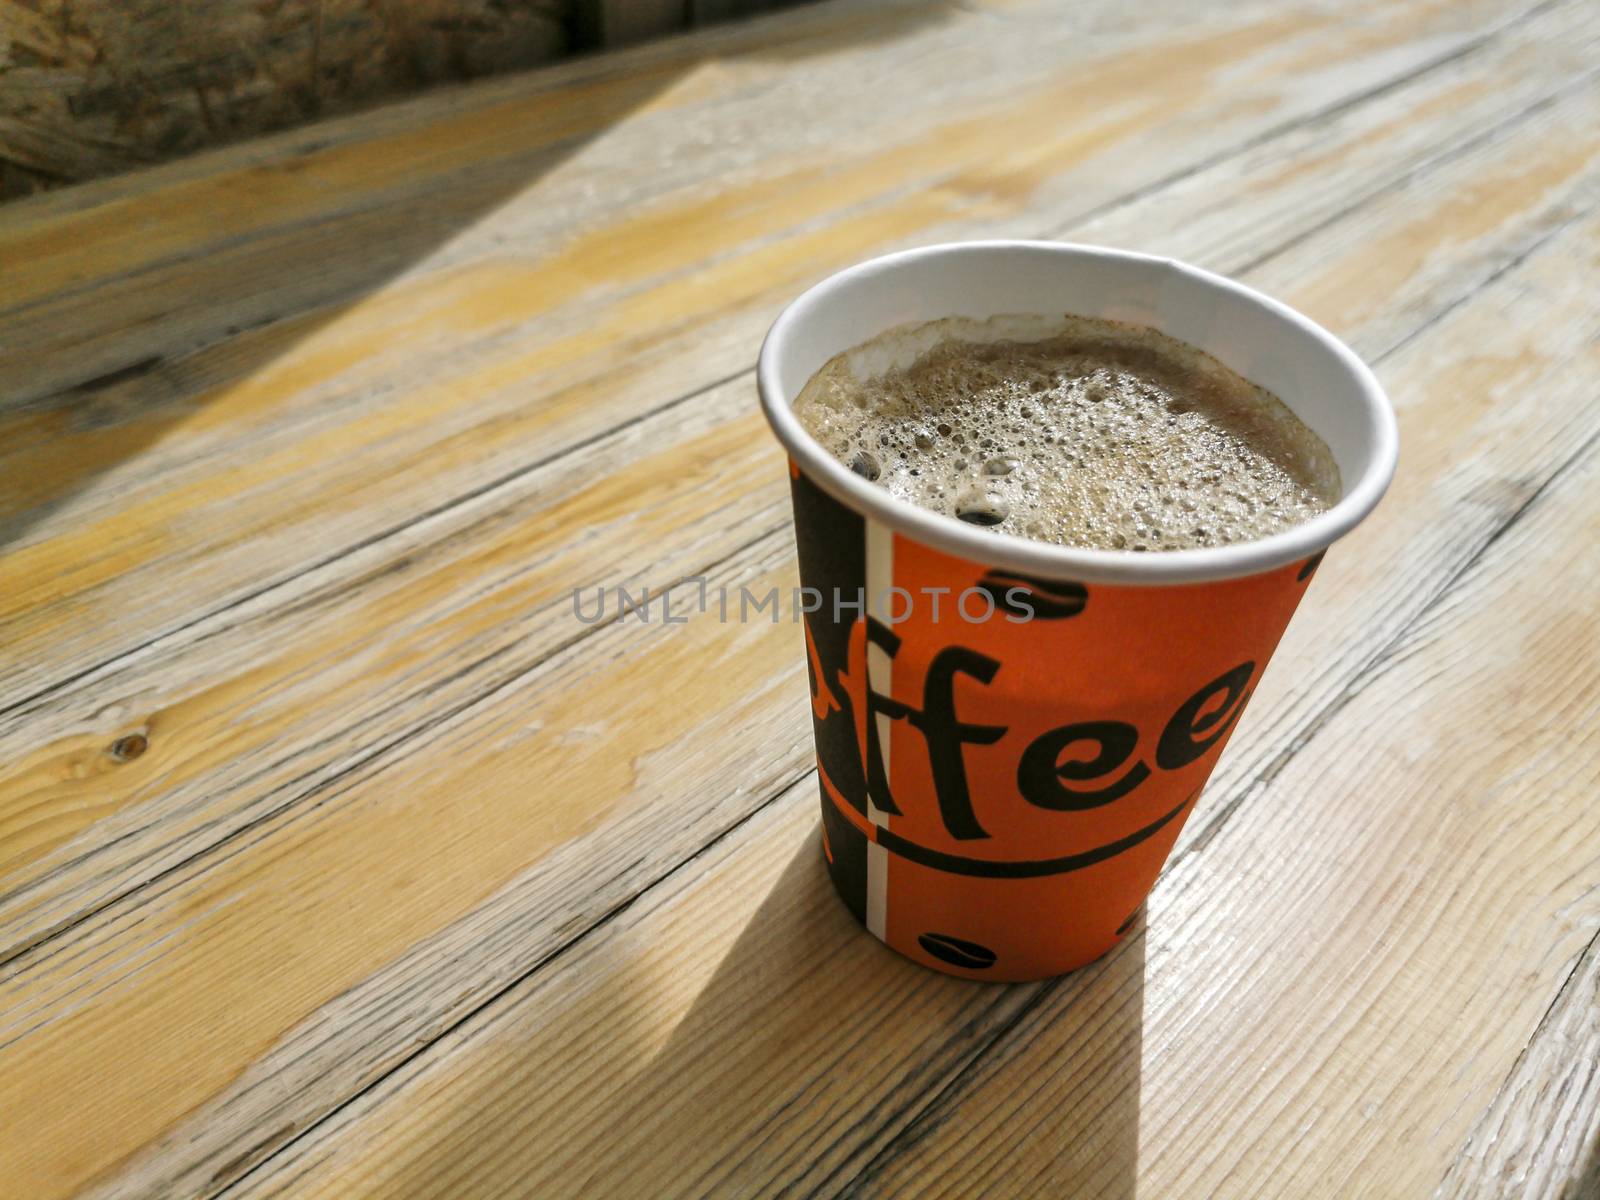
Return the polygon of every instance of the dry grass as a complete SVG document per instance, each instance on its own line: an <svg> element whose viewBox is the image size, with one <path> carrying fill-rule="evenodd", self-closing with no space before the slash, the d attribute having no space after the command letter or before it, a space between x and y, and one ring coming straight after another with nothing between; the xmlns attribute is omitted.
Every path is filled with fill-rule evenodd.
<svg viewBox="0 0 1600 1200"><path fill-rule="evenodd" d="M566 50L565 0L0 0L0 199L122 170L217 142L288 126L321 114L444 80L469 78L547 61Z"/></svg>

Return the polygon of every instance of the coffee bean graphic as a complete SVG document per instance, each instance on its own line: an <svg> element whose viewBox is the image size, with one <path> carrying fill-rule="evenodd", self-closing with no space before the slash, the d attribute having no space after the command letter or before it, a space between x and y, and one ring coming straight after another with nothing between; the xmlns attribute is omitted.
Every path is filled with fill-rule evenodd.
<svg viewBox="0 0 1600 1200"><path fill-rule="evenodd" d="M927 953L943 961L959 967L971 969L983 969L992 966L996 960L995 952L982 945L946 934L926 933L919 935L918 942Z"/></svg>
<svg viewBox="0 0 1600 1200"><path fill-rule="evenodd" d="M978 583L978 589L988 594L999 610L1036 619L1060 619L1074 616L1083 611L1087 601L1087 589L1079 583L1033 578L1010 572L996 570L988 572Z"/></svg>

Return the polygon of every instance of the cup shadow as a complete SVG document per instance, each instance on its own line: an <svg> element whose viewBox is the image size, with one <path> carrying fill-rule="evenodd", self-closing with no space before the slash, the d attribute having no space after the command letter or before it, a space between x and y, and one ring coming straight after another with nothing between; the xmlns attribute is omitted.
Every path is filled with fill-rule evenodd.
<svg viewBox="0 0 1600 1200"><path fill-rule="evenodd" d="M837 896L824 864L812 789L802 786L757 821L750 838L712 850L512 992L492 1016L452 1040L432 1065L384 1090L393 1092L352 1127L332 1129L305 1162L331 1156L333 1176L364 1178L381 1194L408 1197L497 1194L634 1198L782 1195L897 1197L920 1194L1132 1198L1138 1166L1144 964L1142 924L1100 962L1044 984L988 984L939 974L896 954L864 931ZM388 1135L403 1120L407 1135Z"/></svg>
<svg viewBox="0 0 1600 1200"><path fill-rule="evenodd" d="M1134 1197L1137 1166L1144 958L1143 917L1113 954L1071 975L1039 984L985 984L947 977L904 959L866 934L837 898L820 854L820 825L797 849L776 886L752 916L664 1047L638 1076L631 1090L652 1099L652 1145L696 1146L695 1160L712 1164L699 1177L671 1183L685 1194L750 1195L784 1191L845 1196L916 1195L934 1179L958 1180L960 1194ZM692 1064L711 1052L734 1055L754 1110L730 1125L725 1104L705 1101ZM869 1115L861 1120L862 1092L870 1093Z"/></svg>
<svg viewBox="0 0 1600 1200"><path fill-rule="evenodd" d="M541 117L554 132L511 154L495 143L482 158L418 187L409 178L367 194L344 210L318 207L329 184L315 165L331 148L352 144L376 172L390 170L384 137L428 125L429 114L406 127L406 109L435 103L415 97L275 135L269 141L283 147L243 170L261 186L207 187L191 223L209 230L253 230L246 234L190 239L136 268L70 280L19 301L0 295L0 548L17 542L91 483L155 444L204 406L206 398L261 371L516 196L536 205L538 182L701 66L745 60L800 61L850 43L891 40L954 12L957 0L940 0L856 17L841 3L810 4L720 27L723 35L699 34L572 60L453 89L459 107L470 107L474 88L501 100L545 99ZM51 221L121 197L127 181L121 177L28 197L0 208L0 227L40 222L40 262L50 256ZM234 145L155 169L187 178L207 157L234 158L244 151ZM318 248L316 269L308 270L305 254L276 253L273 245L309 238Z"/></svg>

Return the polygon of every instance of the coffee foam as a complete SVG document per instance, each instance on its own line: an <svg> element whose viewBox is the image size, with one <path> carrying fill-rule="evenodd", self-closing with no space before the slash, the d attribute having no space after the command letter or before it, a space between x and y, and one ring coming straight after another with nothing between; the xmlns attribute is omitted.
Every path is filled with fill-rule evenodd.
<svg viewBox="0 0 1600 1200"><path fill-rule="evenodd" d="M1147 551L1217 546L1257 539L1306 521L1340 497L1339 471L1327 446L1277 398L1198 349L1145 327L1083 317L1048 318L1015 316L979 321L957 318L897 328L832 359L810 380L793 405L796 418L835 458L903 500L977 525L1039 541L1084 548Z"/></svg>

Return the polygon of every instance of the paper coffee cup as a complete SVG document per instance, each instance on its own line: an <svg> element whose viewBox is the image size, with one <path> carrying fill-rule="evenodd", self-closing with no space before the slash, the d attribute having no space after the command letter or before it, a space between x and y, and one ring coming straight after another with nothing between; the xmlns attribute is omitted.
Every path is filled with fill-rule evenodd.
<svg viewBox="0 0 1600 1200"><path fill-rule="evenodd" d="M1300 314L1240 284L1170 260L1076 245L1007 241L933 246L871 260L834 275L795 300L776 320L761 350L758 379L764 413L789 453L801 584L814 599L804 622L826 862L840 897L869 931L909 958L952 974L1011 982L1059 974L1101 957L1129 930L1327 547L1372 511L1393 475L1398 447L1394 416L1378 382L1347 346ZM1148 553L1070 549L992 533L903 502L847 470L802 429L790 406L812 375L833 357L896 327L951 317L986 319L1005 314L1082 315L1144 325L1197 346L1276 395L1329 445L1344 480L1340 502L1311 520L1265 539L1218 548ZM903 364L886 359L859 365L867 372Z"/></svg>

